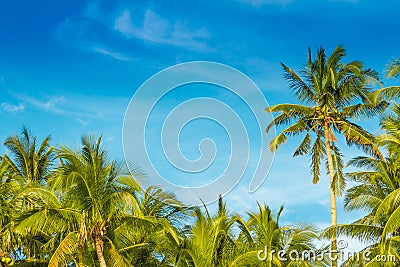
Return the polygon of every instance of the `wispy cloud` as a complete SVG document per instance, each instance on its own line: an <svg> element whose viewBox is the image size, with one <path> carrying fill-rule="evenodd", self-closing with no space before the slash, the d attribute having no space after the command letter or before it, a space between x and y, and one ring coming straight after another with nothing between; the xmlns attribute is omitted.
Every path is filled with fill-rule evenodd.
<svg viewBox="0 0 400 267"><path fill-rule="evenodd" d="M18 98L22 100L22 99L26 102L33 105L34 106L43 109L56 112L56 113L60 113L58 104L62 103L65 99L64 100L64 96L53 96L46 99L45 101L36 99L25 94L16 96Z"/></svg>
<svg viewBox="0 0 400 267"><path fill-rule="evenodd" d="M272 4L284 5L287 4L293 0L237 0L240 2L246 3L251 5L255 7L259 7L263 5Z"/></svg>
<svg viewBox="0 0 400 267"><path fill-rule="evenodd" d="M56 97L51 97L48 101L43 103L42 105L45 109L50 110L56 110L57 108L57 104L61 103L66 100L65 99L64 96L54 96Z"/></svg>
<svg viewBox="0 0 400 267"><path fill-rule="evenodd" d="M337 2L352 3L356 3L359 1L357 0L328 0L328 2Z"/></svg>
<svg viewBox="0 0 400 267"><path fill-rule="evenodd" d="M134 59L126 56L120 53L111 51L103 48L98 47L94 47L93 50L94 51L104 55L106 55L118 60L125 61L134 61Z"/></svg>
<svg viewBox="0 0 400 267"><path fill-rule="evenodd" d="M103 14L99 10L100 4L95 1L87 4L85 11L77 17L67 17L59 24L54 33L56 38L65 45L68 45L80 50L86 51L92 53L97 53L109 56L117 60L124 61L132 61L135 59L116 51L116 49L104 48L109 46L107 40L101 40L97 33L100 27L105 25L101 20Z"/></svg>
<svg viewBox="0 0 400 267"><path fill-rule="evenodd" d="M171 22L165 19L150 9L145 12L143 21L141 26L139 26L133 22L130 11L125 9L119 17L115 21L114 28L125 36L131 38L137 38L151 43L171 45L185 48L191 50L205 52L212 51L211 47L208 47L205 41L210 38L210 33L205 28L201 28L193 30L189 29L186 22Z"/></svg>
<svg viewBox="0 0 400 267"><path fill-rule="evenodd" d="M17 105L14 105L7 102L2 102L1 105L0 105L3 110L7 112L14 113L22 111L25 109L25 106L21 103Z"/></svg>
<svg viewBox="0 0 400 267"><path fill-rule="evenodd" d="M85 126L88 125L88 122L85 121L79 118L77 118L77 120L80 124Z"/></svg>
<svg viewBox="0 0 400 267"><path fill-rule="evenodd" d="M106 97L96 96L94 99L92 96L71 94L58 95L39 97L28 95L25 93L23 94L14 95L14 97L27 103L37 108L53 113L74 118L83 125L87 125L88 123L87 119L98 119L123 117L126 105L129 103L129 99L120 97Z"/></svg>

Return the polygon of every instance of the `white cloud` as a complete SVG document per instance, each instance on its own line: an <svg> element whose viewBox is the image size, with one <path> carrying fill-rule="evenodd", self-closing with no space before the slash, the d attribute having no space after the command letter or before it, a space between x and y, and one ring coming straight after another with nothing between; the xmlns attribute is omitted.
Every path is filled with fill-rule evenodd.
<svg viewBox="0 0 400 267"><path fill-rule="evenodd" d="M337 2L352 3L356 3L359 1L357 0L328 0L328 2Z"/></svg>
<svg viewBox="0 0 400 267"><path fill-rule="evenodd" d="M85 126L89 125L87 124L89 123L79 118L77 118L77 120L81 125Z"/></svg>
<svg viewBox="0 0 400 267"><path fill-rule="evenodd" d="M65 100L64 97L65 96L54 96L56 97L51 97L47 102L41 103L43 107L44 108L48 110L54 110L56 109L56 105L63 102Z"/></svg>
<svg viewBox="0 0 400 267"><path fill-rule="evenodd" d="M91 53L95 52L100 54L109 56L115 59L123 61L133 61L134 59L116 51L104 48L105 47L111 47L105 44L107 42L92 37L95 36L96 27L95 27L102 18L101 14L99 12L99 6L98 2L90 2L81 16L82 17L74 18L67 17L59 24L55 32L55 37L64 44L69 45L77 49L86 51Z"/></svg>
<svg viewBox="0 0 400 267"><path fill-rule="evenodd" d="M22 104L14 105L7 102L3 102L2 104L1 102L1 107L4 111L12 113L23 111L25 108L26 107Z"/></svg>
<svg viewBox="0 0 400 267"><path fill-rule="evenodd" d="M64 96L52 96L47 99L47 101L42 101L29 96L25 94L20 95L16 96L19 99L23 100L28 103L40 108L43 109L56 112L58 111L58 104L59 104L65 101Z"/></svg>
<svg viewBox="0 0 400 267"><path fill-rule="evenodd" d="M144 19L141 26L137 26L132 20L130 10L125 9L119 17L115 21L114 28L125 36L131 38L137 38L149 42L157 44L164 44L182 47L190 50L207 52L212 50L206 45L205 40L210 38L209 32L204 28L193 30L187 29L187 23L178 22L173 23L163 18L151 10L147 10L144 15Z"/></svg>
<svg viewBox="0 0 400 267"><path fill-rule="evenodd" d="M98 47L94 47L93 50L94 51L99 53L102 54L106 55L118 60L125 61L132 61L135 60L122 54L117 52L110 51L106 49Z"/></svg>
<svg viewBox="0 0 400 267"><path fill-rule="evenodd" d="M240 2L249 4L253 6L257 7L268 4L277 4L284 5L292 1L293 0L237 0Z"/></svg>
<svg viewBox="0 0 400 267"><path fill-rule="evenodd" d="M123 117L125 108L129 101L127 98L115 97L105 97L97 96L95 97L86 95L70 94L61 95L45 96L40 98L25 94L20 94L18 95L14 95L17 99L22 100L28 104L40 109L57 114L74 118L83 125L89 124L88 123L87 119L114 118L119 117L117 118Z"/></svg>

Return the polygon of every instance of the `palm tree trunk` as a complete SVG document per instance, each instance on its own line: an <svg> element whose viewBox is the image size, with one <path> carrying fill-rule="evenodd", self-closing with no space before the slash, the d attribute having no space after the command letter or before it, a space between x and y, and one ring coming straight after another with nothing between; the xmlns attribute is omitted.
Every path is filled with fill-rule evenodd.
<svg viewBox="0 0 400 267"><path fill-rule="evenodd" d="M331 213L331 225L336 227L337 223L337 212L336 197L334 183L334 167L333 163L331 147L330 142L330 130L331 130L328 124L328 122L324 122L324 134L328 164L329 171L330 177L330 191ZM331 238L331 250L335 253L337 249L337 240L336 231L335 229ZM336 257L336 255L333 255L332 267L337 267L338 265Z"/></svg>
<svg viewBox="0 0 400 267"><path fill-rule="evenodd" d="M79 251L78 255L79 265L77 266L80 266L80 264L84 264L85 254L85 249L83 245L84 244L79 244L78 251Z"/></svg>
<svg viewBox="0 0 400 267"><path fill-rule="evenodd" d="M95 239L94 237L96 251L100 266L101 267L106 267L106 264L103 253L103 242L98 234L97 236L96 234Z"/></svg>

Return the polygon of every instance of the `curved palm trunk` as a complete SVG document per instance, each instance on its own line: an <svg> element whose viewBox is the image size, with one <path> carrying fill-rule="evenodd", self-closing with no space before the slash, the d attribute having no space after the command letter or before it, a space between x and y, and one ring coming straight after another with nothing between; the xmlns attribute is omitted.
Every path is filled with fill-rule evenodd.
<svg viewBox="0 0 400 267"><path fill-rule="evenodd" d="M327 122L325 122L324 125L324 134L328 164L329 171L330 177L330 192L331 214L331 225L336 227L337 223L337 212L336 197L334 185L334 167L333 163L331 147L330 142L330 128ZM335 230L331 238L331 250L336 252L337 248L337 239L336 232ZM338 265L336 257L336 255L333 255L332 267L337 267Z"/></svg>
<svg viewBox="0 0 400 267"><path fill-rule="evenodd" d="M96 251L100 266L101 267L106 267L106 264L103 253L103 242L98 234L97 236L96 234L95 239L94 237Z"/></svg>

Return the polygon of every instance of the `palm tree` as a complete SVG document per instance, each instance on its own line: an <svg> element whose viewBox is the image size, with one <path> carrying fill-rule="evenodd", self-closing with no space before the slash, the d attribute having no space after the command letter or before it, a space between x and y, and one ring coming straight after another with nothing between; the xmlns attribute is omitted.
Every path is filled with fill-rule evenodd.
<svg viewBox="0 0 400 267"><path fill-rule="evenodd" d="M236 244L233 227L237 225L243 230L247 228L245 223L239 215L230 215L225 204L220 197L218 203L218 208L217 213L213 216L210 214L208 209L204 204L204 213L200 207L194 208L193 215L196 220L192 226L188 226L184 231L186 238L183 240L179 240L178 249L174 266L210 267L215 266L229 266L229 263L235 255ZM249 234L246 235L250 238Z"/></svg>
<svg viewBox="0 0 400 267"><path fill-rule="evenodd" d="M375 95L375 99L378 100L387 99L392 100L400 97L400 86L388 86L380 89L376 91ZM400 77L400 58L390 62L387 66L386 70L386 77L389 78L396 78Z"/></svg>
<svg viewBox="0 0 400 267"><path fill-rule="evenodd" d="M18 215L13 231L16 235L24 240L29 240L30 242L26 244L19 244L18 248L24 252L20 259L27 266L33 265L36 266L59 266L72 262L75 256L75 248L79 241L75 234L79 229L79 223L81 219L81 213L68 207L64 201L59 199L56 194L44 186L37 185L24 188L14 198L13 203ZM29 202L29 206L24 204Z"/></svg>
<svg viewBox="0 0 400 267"><path fill-rule="evenodd" d="M140 242L135 242L148 244L135 251L135 258L131 261L134 266L170 266L175 264L175 256L178 254L179 248L184 238L181 230L189 219L188 214L189 209L184 207L181 202L177 201L175 195L164 191L158 186L151 186L146 189L135 193L141 216L148 218L155 218L157 223L153 224L150 229L148 225L144 225L142 231L137 231ZM138 226L136 226L135 230L139 230ZM133 255L132 251L127 251Z"/></svg>
<svg viewBox="0 0 400 267"><path fill-rule="evenodd" d="M0 258L5 260L7 259L8 264L4 262L0 263L0 266L8 266L13 260L11 256L7 251L11 251L13 249L13 245L11 241L12 236L10 234L9 229L10 223L13 219L14 211L13 213L14 208L11 202L15 194L19 187L15 180L13 176L9 171L9 166L4 157L0 157Z"/></svg>
<svg viewBox="0 0 400 267"><path fill-rule="evenodd" d="M278 266L328 266L327 258L315 260L322 252L317 249L314 243L319 235L314 226L309 225L289 226L280 227L278 221L282 208L278 213L277 218L273 218L272 213L268 207L259 205L259 211L255 213L249 213L249 219L246 223L239 215L230 215L225 204L220 197L218 204L218 209L214 216L210 214L207 207L197 208L193 212L196 219L193 225L183 229L184 238L175 238L178 249L173 266L200 266L204 267L211 266L231 267ZM306 255L305 260L301 257L293 260L289 255ZM315 252L316 254L307 256L306 252ZM277 252L284 251L283 255ZM277 253L272 253L273 249Z"/></svg>
<svg viewBox="0 0 400 267"><path fill-rule="evenodd" d="M323 255L325 249L318 249L315 244L318 239L319 234L317 230L314 226L305 224L300 225L284 226L279 226L279 220L283 207L281 207L275 218L268 206L258 204L258 213L249 213L249 218L247 225L252 239L245 251L239 254L230 266L294 266L329 266L328 258Z"/></svg>
<svg viewBox="0 0 400 267"><path fill-rule="evenodd" d="M361 210L367 213L365 216L351 224L347 225L338 225L337 229L340 233L360 240L368 245L360 254L344 262L343 266L352 266L357 263L363 266L380 266L384 264L377 261L378 257L382 255L388 256L391 255L396 256L395 262L387 262L388 266L400 263L400 244L398 240L400 239L400 229L399 218L396 214L396 208L400 203L397 199L400 197L400 161L398 157L400 150L400 128L399 124L400 120L400 109L396 103L393 109L393 113L383 117L380 123L381 127L385 132L377 137L378 145L386 147L388 156L384 159L378 159L364 156L355 158L349 161L348 165L361 169L346 174L347 178L355 184L352 188L348 189L345 198L345 207L346 211ZM359 257L365 250L370 250L373 256L370 260L366 260ZM330 229L326 232L328 233L333 230Z"/></svg>
<svg viewBox="0 0 400 267"><path fill-rule="evenodd" d="M381 128L386 132L379 135L377 140L380 145L386 147L388 152L391 157L396 157L400 152L400 105L395 103L391 109L392 113L384 116L381 120L380 123Z"/></svg>
<svg viewBox="0 0 400 267"><path fill-rule="evenodd" d="M37 148L37 140L35 136L24 127L20 136L14 135L7 138L4 144L10 151L11 158L5 154L5 159L14 173L24 179L26 184L33 183L37 183L44 184L50 176L50 170L52 162L54 159L54 151L49 143L51 139L48 135Z"/></svg>
<svg viewBox="0 0 400 267"><path fill-rule="evenodd" d="M320 165L322 159L326 159L326 163L329 174L330 182L331 222L334 227L337 223L337 216L336 197L341 194L345 187L342 170L343 166L342 155L337 145L336 133L343 135L348 145L355 145L367 152L378 157L383 157L374 142L374 136L352 121L356 119L373 117L384 112L388 104L385 100L375 101L372 89L367 86L378 80L377 73L369 69L365 69L361 61L354 61L344 64L343 59L346 55L344 47L338 46L328 58L323 48L318 50L316 58L313 60L309 49L307 66L298 74L286 65L282 63L286 79L295 93L298 100L301 104L279 104L266 108L266 112L279 113L267 128L267 132L274 126L289 126L277 135L270 143L270 148L273 152L282 144L286 142L289 136L306 135L294 153L294 156L309 154L311 158L311 167L313 174L313 182L318 183L320 176ZM331 237L331 246L333 251L337 250L336 234ZM337 267L337 261L333 261L332 266ZM312 134L315 138L313 141Z"/></svg>
<svg viewBox="0 0 400 267"><path fill-rule="evenodd" d="M400 73L400 59L397 59L390 62L387 67L387 77L399 77Z"/></svg>
<svg viewBox="0 0 400 267"><path fill-rule="evenodd" d="M337 230L341 234L357 239L368 245L355 256L345 261L342 266L359 266L355 264L361 264L361 266L397 266L400 262L400 257L399 253L400 249L400 220L398 215L396 215L396 208L400 203L397 199L400 197L400 162L397 157L388 157L384 160L362 156L351 160L348 165L358 168L362 168L361 170L352 172L346 175L349 180L356 184L348 190L345 197L345 209L348 211L361 210L367 213L365 216L351 224L347 224L337 225L336 229L330 228L323 234L328 236ZM395 261L391 260L387 263L383 263L378 260L382 255L389 257L392 255L396 257ZM360 256L368 249L371 253L370 259L366 259Z"/></svg>
<svg viewBox="0 0 400 267"><path fill-rule="evenodd" d="M60 190L61 194L65 194L65 198L69 201L69 206L81 213L80 226L80 231L72 237L78 238L86 245L93 243L100 267L106 267L106 261L115 262L121 267L129 261L116 250L113 240L118 230L125 224L130 223L134 223L137 218L135 211L138 206L136 202L136 198L130 193L140 190L139 184L127 173L123 171L122 165L112 161L108 161L106 151L101 148L101 135L96 141L90 136L82 136L82 147L80 151L76 152L66 147L62 147L57 151L61 164L57 169L57 177L51 181L51 185L56 189ZM107 251L107 259L104 254L105 248ZM121 230L125 234L128 232Z"/></svg>
<svg viewBox="0 0 400 267"><path fill-rule="evenodd" d="M2 225L1 231L2 235L7 235L8 243L13 243L13 247L9 247L15 257L23 251L24 257L30 257L32 253L35 254L35 240L14 235L13 228L22 206L17 205L17 196L21 190L28 186L44 185L50 175L51 165L54 158L54 153L49 143L51 137L47 136L38 146L36 137L24 127L20 136L14 135L7 138L4 144L9 151L2 159L2 167L6 169L6 173L7 181L1 185L7 191L3 194L4 205L13 207L7 211L4 210L4 215L8 214L8 223ZM30 205L33 209L34 203L27 198L28 202L23 203L24 208Z"/></svg>
<svg viewBox="0 0 400 267"><path fill-rule="evenodd" d="M156 242L163 236L174 232L174 222L184 215L180 203L170 194L164 192L155 186L142 191L139 185L120 163L107 160L107 154L101 147L101 137L96 140L89 136L83 136L82 141L82 147L78 152L65 147L56 150L60 164L55 169L46 186L30 186L20 192L16 199L16 207L24 207L23 203L27 201L35 204L19 211L21 215L15 228L15 232L28 239L33 239L40 234L41 239L36 241L39 258L28 258L28 262L36 264L42 263L51 266L69 265L73 263L77 266L95 266L97 261L100 266L160 266L160 260L153 254L164 252ZM165 203L175 204L171 207Z"/></svg>

